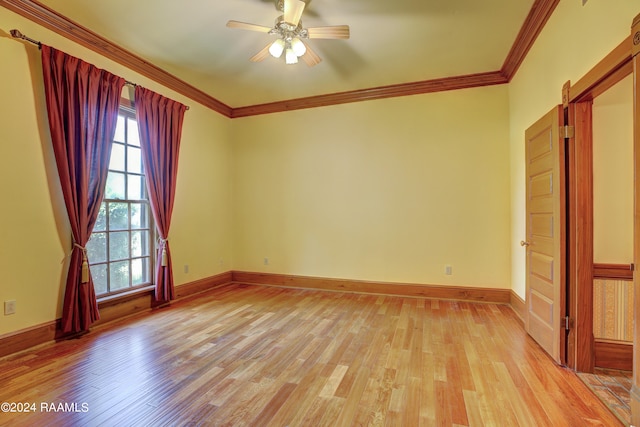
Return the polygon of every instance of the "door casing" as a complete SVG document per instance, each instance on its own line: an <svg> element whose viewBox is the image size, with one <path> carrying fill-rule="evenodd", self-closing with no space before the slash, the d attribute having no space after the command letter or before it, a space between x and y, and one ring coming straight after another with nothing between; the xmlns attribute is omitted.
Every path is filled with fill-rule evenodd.
<svg viewBox="0 0 640 427"><path fill-rule="evenodd" d="M565 125L573 129L566 140L567 230L567 273L566 314L569 318L570 327L566 342L566 365L580 372L593 372L595 363L595 351L593 333L593 176L592 109L593 99L632 73L631 36L629 36L575 84L565 83L562 90Z"/></svg>

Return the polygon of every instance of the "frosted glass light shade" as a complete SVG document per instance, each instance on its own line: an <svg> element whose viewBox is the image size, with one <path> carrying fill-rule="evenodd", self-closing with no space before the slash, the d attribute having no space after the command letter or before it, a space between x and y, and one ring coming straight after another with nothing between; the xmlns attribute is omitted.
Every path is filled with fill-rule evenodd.
<svg viewBox="0 0 640 427"><path fill-rule="evenodd" d="M296 55L298 57L299 57L303 56L306 52L306 47L304 43L298 38L294 38L291 42L291 48Z"/></svg>
<svg viewBox="0 0 640 427"><path fill-rule="evenodd" d="M295 64L299 61L297 56L291 48L287 48L285 54L285 58L286 64Z"/></svg>
<svg viewBox="0 0 640 427"><path fill-rule="evenodd" d="M280 39L277 39L277 40L273 42L269 48L269 52L273 57L278 58L281 56L284 50L285 44L284 40Z"/></svg>

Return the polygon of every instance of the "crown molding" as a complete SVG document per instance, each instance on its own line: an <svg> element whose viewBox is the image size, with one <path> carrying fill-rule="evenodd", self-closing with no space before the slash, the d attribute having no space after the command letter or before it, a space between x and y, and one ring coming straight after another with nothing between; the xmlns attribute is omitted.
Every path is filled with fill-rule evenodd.
<svg viewBox="0 0 640 427"><path fill-rule="evenodd" d="M234 108L231 117L236 118L287 111L319 107L364 101L445 91L484 86L504 84L509 82L499 71L491 72L451 77L371 88L287 100L243 107Z"/></svg>
<svg viewBox="0 0 640 427"><path fill-rule="evenodd" d="M535 0L533 5L520 30L503 64L501 71L504 76L510 81L512 79L550 17L554 11L560 0Z"/></svg>
<svg viewBox="0 0 640 427"><path fill-rule="evenodd" d="M213 97L147 61L47 7L35 0L0 0L0 6L12 11L52 31L110 59L229 118L237 118L265 114L380 99L508 83L512 79L523 60L560 0L535 0L533 5L505 61L501 70L490 72L450 77L314 96L234 108L225 104Z"/></svg>

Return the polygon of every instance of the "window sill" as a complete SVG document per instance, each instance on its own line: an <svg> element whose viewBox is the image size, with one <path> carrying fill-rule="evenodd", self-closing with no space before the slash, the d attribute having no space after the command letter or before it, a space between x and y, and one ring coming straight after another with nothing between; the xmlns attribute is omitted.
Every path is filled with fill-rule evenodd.
<svg viewBox="0 0 640 427"><path fill-rule="evenodd" d="M97 298L97 302L100 309L101 308L118 304L132 300L146 295L147 294L153 297L155 289L155 285L148 285L120 293L112 294Z"/></svg>

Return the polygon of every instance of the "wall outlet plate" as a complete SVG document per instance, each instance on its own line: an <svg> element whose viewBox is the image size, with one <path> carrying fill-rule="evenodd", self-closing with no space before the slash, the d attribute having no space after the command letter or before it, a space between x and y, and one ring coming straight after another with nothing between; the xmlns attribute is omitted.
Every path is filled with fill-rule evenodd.
<svg viewBox="0 0 640 427"><path fill-rule="evenodd" d="M16 300L8 300L4 302L4 314L7 315L11 315L16 313Z"/></svg>

